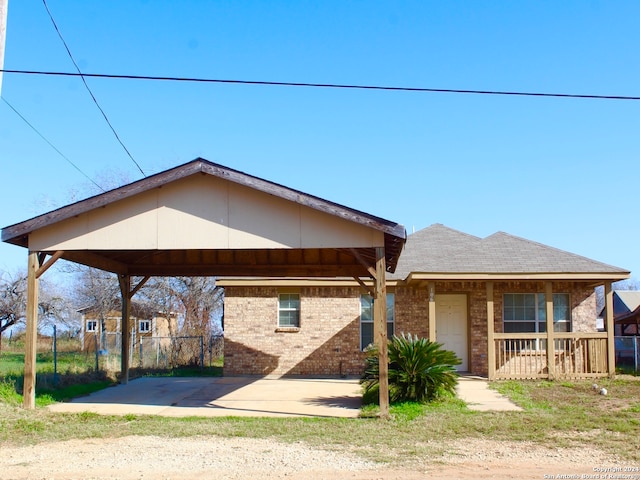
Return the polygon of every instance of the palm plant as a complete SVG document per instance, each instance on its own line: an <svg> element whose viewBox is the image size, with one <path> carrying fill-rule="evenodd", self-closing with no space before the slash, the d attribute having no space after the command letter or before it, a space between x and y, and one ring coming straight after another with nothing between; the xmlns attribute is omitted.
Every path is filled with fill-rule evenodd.
<svg viewBox="0 0 640 480"><path fill-rule="evenodd" d="M454 352L443 349L441 344L409 334L404 334L400 336L395 336L390 340L388 349L389 361L389 393L391 402L413 401L425 403L433 400L445 393L454 394L458 375L454 367L461 362ZM366 398L376 397L379 390L379 364L377 347L373 346L367 350L366 367L361 383L363 384Z"/></svg>

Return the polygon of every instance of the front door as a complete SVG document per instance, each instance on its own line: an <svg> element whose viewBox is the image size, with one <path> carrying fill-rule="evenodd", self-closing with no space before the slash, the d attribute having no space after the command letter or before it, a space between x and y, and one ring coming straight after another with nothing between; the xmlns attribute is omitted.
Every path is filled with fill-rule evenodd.
<svg viewBox="0 0 640 480"><path fill-rule="evenodd" d="M443 344L444 349L453 351L463 362L455 368L459 371L468 371L468 337L467 314L467 297L463 294L442 294L435 297L436 309L436 342Z"/></svg>

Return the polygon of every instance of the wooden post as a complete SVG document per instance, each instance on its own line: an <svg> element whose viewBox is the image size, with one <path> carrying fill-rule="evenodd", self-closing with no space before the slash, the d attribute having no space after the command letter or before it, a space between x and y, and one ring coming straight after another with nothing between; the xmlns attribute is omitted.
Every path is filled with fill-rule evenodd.
<svg viewBox="0 0 640 480"><path fill-rule="evenodd" d="M495 340L494 336L495 330L494 291L493 290L494 285L492 281L488 281L486 284L486 297L487 319L487 350L488 372L488 379L492 381L495 377L496 365Z"/></svg>
<svg viewBox="0 0 640 480"><path fill-rule="evenodd" d="M437 338L436 333L436 315L435 292L435 282L428 282L428 293L429 297L428 306L428 322L429 340L432 342L436 342Z"/></svg>
<svg viewBox="0 0 640 480"><path fill-rule="evenodd" d="M547 357L548 379L555 379L555 337L553 311L554 311L553 304L553 295L552 282L548 281L545 284L546 329L547 331L547 346L546 351Z"/></svg>
<svg viewBox="0 0 640 480"><path fill-rule="evenodd" d="M30 250L28 258L27 293L26 318L25 354L24 367L23 402L24 409L31 409L35 408L36 357L37 341L38 305L38 284L37 271L39 267L38 253Z"/></svg>
<svg viewBox="0 0 640 480"><path fill-rule="evenodd" d="M119 275L119 279L121 294L122 309L121 312L122 319L121 338L121 384L127 384L129 379L130 353L130 333L129 329L130 307L131 277L128 275Z"/></svg>
<svg viewBox="0 0 640 480"><path fill-rule="evenodd" d="M606 317L605 321L607 334L607 353L608 371L609 377L613 378L615 375L615 339L614 316L613 297L612 282L606 282L604 286L605 292L605 307Z"/></svg>
<svg viewBox="0 0 640 480"><path fill-rule="evenodd" d="M388 371L388 350L387 327L386 283L386 278L385 274L386 268L385 255L385 251L384 247L376 247L376 269L375 288L374 311L374 337L379 353L379 391L380 417L385 419L389 418L389 394Z"/></svg>

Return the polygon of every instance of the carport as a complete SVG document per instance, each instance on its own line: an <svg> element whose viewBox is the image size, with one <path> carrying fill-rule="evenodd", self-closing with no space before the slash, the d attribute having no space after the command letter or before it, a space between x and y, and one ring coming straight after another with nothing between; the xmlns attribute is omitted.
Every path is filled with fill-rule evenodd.
<svg viewBox="0 0 640 480"><path fill-rule="evenodd" d="M59 258L118 274L122 299L122 383L128 383L129 361L128 340L131 299L151 276L346 277L353 277L374 299L374 335L380 351L380 407L382 416L388 415L387 345L386 332L386 272L394 272L406 238L405 229L402 225L353 209L198 158L183 165L2 229L2 241L28 248L28 269L27 324L24 381L24 408L35 407L35 377L38 310L38 280ZM383 189L372 181L373 196Z"/></svg>

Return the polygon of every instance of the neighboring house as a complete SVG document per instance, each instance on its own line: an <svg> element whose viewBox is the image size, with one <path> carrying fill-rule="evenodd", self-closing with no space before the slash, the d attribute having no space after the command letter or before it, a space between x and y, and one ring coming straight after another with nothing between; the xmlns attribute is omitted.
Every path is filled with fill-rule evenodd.
<svg viewBox="0 0 640 480"><path fill-rule="evenodd" d="M93 307L87 307L77 311L82 315L82 349L86 351L104 350L119 351L120 346L122 317L120 308L115 309L103 315ZM177 320L175 315L170 315L170 320L152 309L133 301L129 325L135 339L147 337L168 337L175 334L177 326Z"/></svg>
<svg viewBox="0 0 640 480"><path fill-rule="evenodd" d="M387 275L387 334L411 333L437 341L456 353L461 360L459 370L493 378L523 378L606 375L612 373L608 353L613 340L609 333L597 333L595 287L629 277L629 271L501 232L482 239L436 223L409 236L395 272ZM364 350L373 340L372 297L355 279L331 279L219 278L217 283L225 288L225 375L360 375L364 366Z"/></svg>
<svg viewBox="0 0 640 480"><path fill-rule="evenodd" d="M613 307L615 327L615 336L639 335L640 313L640 291L620 290L613 291ZM603 319L606 312L606 307L599 316Z"/></svg>

